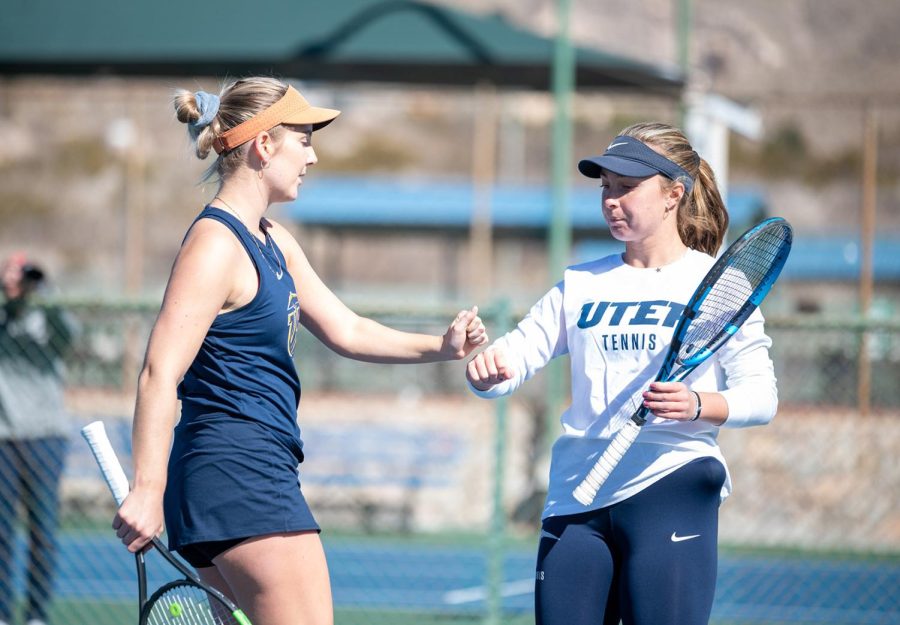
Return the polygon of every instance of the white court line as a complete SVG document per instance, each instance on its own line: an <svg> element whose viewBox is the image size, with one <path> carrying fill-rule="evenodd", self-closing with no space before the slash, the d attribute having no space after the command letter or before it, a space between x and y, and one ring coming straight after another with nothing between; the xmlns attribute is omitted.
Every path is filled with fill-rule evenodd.
<svg viewBox="0 0 900 625"><path fill-rule="evenodd" d="M475 587L465 588L446 592L443 596L443 600L445 604L456 605L474 602L486 599L488 594L485 586L477 586ZM500 597L508 597L533 593L535 583L534 579L527 579L509 582L500 586Z"/></svg>

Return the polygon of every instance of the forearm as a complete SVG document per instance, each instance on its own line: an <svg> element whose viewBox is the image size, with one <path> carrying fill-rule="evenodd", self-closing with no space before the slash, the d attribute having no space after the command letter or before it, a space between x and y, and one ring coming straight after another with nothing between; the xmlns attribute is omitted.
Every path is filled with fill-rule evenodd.
<svg viewBox="0 0 900 625"><path fill-rule="evenodd" d="M344 333L331 346L337 352L347 357L366 362L394 364L426 363L452 359L454 356L443 350L444 342L441 336L404 332L390 328L368 318L356 317L353 323L349 325Z"/></svg>
<svg viewBox="0 0 900 625"><path fill-rule="evenodd" d="M722 425L731 428L746 427L766 424L772 420L777 409L778 397L774 366L768 352L772 340L764 332L763 319L761 314L757 309L731 341L722 348L719 356L725 375L724 389L720 391L728 406L727 418Z"/></svg>
<svg viewBox="0 0 900 625"><path fill-rule="evenodd" d="M729 409L728 402L722 394L717 392L697 392L701 405L699 419L712 425L721 426L727 419L729 415Z"/></svg>
<svg viewBox="0 0 900 625"><path fill-rule="evenodd" d="M498 339L474 361L476 365L474 372L467 366L467 380L470 390L479 397L491 399L511 394L552 360L568 352L568 347L562 310L562 293L558 285L536 304L514 329ZM496 379L490 367L480 372L478 358L487 365L486 359L491 352L500 355L506 379L493 384Z"/></svg>
<svg viewBox="0 0 900 625"><path fill-rule="evenodd" d="M134 469L134 488L151 491L161 496L166 484L168 457L171 444L177 404L176 384L166 376L154 372L153 368L145 367L139 379L136 405L133 423L132 442Z"/></svg>
<svg viewBox="0 0 900 625"><path fill-rule="evenodd" d="M731 428L747 427L767 424L771 421L777 410L778 400L774 377L766 377L751 383L745 383L722 391L721 395L726 400L728 407L728 417L722 425Z"/></svg>

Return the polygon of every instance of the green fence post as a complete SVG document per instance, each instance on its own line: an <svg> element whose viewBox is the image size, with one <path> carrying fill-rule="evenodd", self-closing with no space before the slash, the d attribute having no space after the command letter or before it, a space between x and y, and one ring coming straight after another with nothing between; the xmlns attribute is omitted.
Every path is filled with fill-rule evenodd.
<svg viewBox="0 0 900 625"><path fill-rule="evenodd" d="M552 197L551 220L548 243L549 251L548 273L551 283L561 279L565 268L571 261L570 179L572 171L572 101L576 83L576 59L569 32L572 0L556 0L557 32L554 50L552 79L555 113L553 122L551 175L552 181ZM546 381L546 411L544 421L544 453L548 454L559 429L558 417L566 400L568 385L567 370L562 359L558 359L543 370Z"/></svg>
<svg viewBox="0 0 900 625"><path fill-rule="evenodd" d="M504 491L504 471L506 455L506 437L508 400L504 397L495 400L495 437L493 503L489 542L488 579L488 597L485 625L500 625L502 621L502 598L505 526ZM504 334L512 327L511 308L509 300L504 299L497 303L495 322L497 337Z"/></svg>

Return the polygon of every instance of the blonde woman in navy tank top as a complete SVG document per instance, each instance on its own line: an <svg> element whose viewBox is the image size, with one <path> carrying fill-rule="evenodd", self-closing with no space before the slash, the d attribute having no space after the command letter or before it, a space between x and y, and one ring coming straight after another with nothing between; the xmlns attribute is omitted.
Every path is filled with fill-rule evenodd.
<svg viewBox="0 0 900 625"><path fill-rule="evenodd" d="M196 568L203 579L231 597L256 625L330 625L333 621L328 571L316 523L298 486L298 464L304 459L297 418L300 387L292 356L300 323L334 351L353 359L386 363L417 363L461 359L489 339L475 308L461 311L441 337L396 331L351 312L319 279L297 242L283 227L263 216L271 203L295 200L309 167L318 161L311 144L312 133L333 121L339 111L310 106L297 90L271 78L247 78L228 84L219 95L178 91L173 99L178 120L186 123L201 160L214 150L218 157L206 175L219 177L219 191L190 227L176 259L140 374L133 427L134 486L113 520L118 536L133 553L166 528L171 546ZM183 408L176 427L176 404L180 398Z"/></svg>

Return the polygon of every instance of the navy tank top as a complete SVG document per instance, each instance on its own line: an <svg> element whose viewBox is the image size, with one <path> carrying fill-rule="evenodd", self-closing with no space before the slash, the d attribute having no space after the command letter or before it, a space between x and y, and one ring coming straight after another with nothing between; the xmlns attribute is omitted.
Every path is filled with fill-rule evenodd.
<svg viewBox="0 0 900 625"><path fill-rule="evenodd" d="M241 242L255 265L259 280L258 290L252 301L239 309L219 314L212 324L195 359L178 387L178 396L182 403L181 425L185 426L209 416L220 415L257 422L293 439L302 445L297 417L301 388L294 361L294 353L299 327L299 303L293 279L287 270L284 257L267 232L265 245L233 216L218 208L207 206L196 219L212 218L228 226Z"/></svg>

